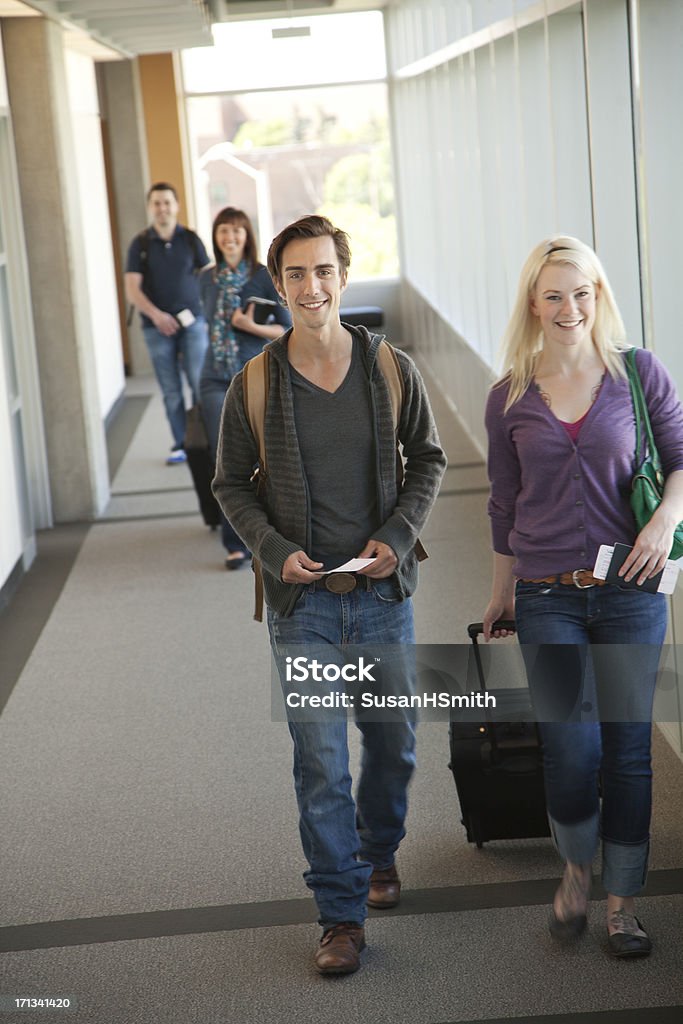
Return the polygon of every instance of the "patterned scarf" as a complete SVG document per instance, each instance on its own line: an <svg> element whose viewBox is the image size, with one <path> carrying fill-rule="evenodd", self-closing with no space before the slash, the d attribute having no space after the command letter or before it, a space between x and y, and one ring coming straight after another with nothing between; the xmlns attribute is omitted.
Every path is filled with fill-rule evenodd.
<svg viewBox="0 0 683 1024"><path fill-rule="evenodd" d="M249 278L249 266L243 258L234 270L223 262L215 269L215 279L218 289L217 303L210 331L210 338L215 365L223 368L227 375L233 376L239 368L239 345L231 321L233 313L241 304L241 290Z"/></svg>

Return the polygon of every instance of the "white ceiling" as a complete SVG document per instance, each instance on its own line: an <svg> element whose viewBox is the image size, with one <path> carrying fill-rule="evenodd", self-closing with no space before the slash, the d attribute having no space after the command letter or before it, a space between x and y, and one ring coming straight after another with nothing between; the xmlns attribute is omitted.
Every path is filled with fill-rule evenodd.
<svg viewBox="0 0 683 1024"><path fill-rule="evenodd" d="M80 30L92 39L124 56L172 51L186 48L212 45L211 24L215 22L320 13L341 13L345 11L378 9L386 5L387 0L23 0L17 7L29 8L61 22L66 28Z"/></svg>

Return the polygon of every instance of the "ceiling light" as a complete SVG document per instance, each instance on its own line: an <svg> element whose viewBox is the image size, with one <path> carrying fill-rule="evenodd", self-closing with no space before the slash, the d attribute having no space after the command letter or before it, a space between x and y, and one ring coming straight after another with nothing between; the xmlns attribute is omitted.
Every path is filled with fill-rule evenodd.
<svg viewBox="0 0 683 1024"><path fill-rule="evenodd" d="M298 27L274 28L272 30L272 38L275 39L283 38L306 37L311 35L311 31L310 26L302 26Z"/></svg>

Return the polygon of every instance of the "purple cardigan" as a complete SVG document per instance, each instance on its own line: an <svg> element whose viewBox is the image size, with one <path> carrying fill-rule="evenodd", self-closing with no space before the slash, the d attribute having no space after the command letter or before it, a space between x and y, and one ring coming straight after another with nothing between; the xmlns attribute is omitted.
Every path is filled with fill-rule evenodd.
<svg viewBox="0 0 683 1024"><path fill-rule="evenodd" d="M607 372L600 391L583 424L575 445L566 430L532 385L504 416L503 412L508 390L507 384L492 387L486 407L486 424L489 440L488 470L491 487L488 510L491 521L494 552L515 556L514 575L520 578L536 578L584 567L592 569L600 544L634 543L636 529L629 501L635 449L635 421L628 380L615 379ZM665 476L683 468L683 413L674 384L662 364L650 351L638 350L636 359Z"/></svg>

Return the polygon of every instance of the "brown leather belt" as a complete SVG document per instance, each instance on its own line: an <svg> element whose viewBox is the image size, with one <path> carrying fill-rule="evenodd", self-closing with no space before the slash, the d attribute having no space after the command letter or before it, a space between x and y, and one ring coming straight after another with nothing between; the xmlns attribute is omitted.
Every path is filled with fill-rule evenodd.
<svg viewBox="0 0 683 1024"><path fill-rule="evenodd" d="M529 583L545 583L552 584L559 583L563 585L572 585L580 589L587 589L592 587L605 585L607 581L602 579L594 578L592 570L581 568L573 571L569 571L544 578L530 579L526 578L519 581Z"/></svg>
<svg viewBox="0 0 683 1024"><path fill-rule="evenodd" d="M344 594L352 592L358 585L365 589L370 590L372 585L369 577L349 572L338 572L328 574L313 582L311 585L314 590L325 590L337 594Z"/></svg>

